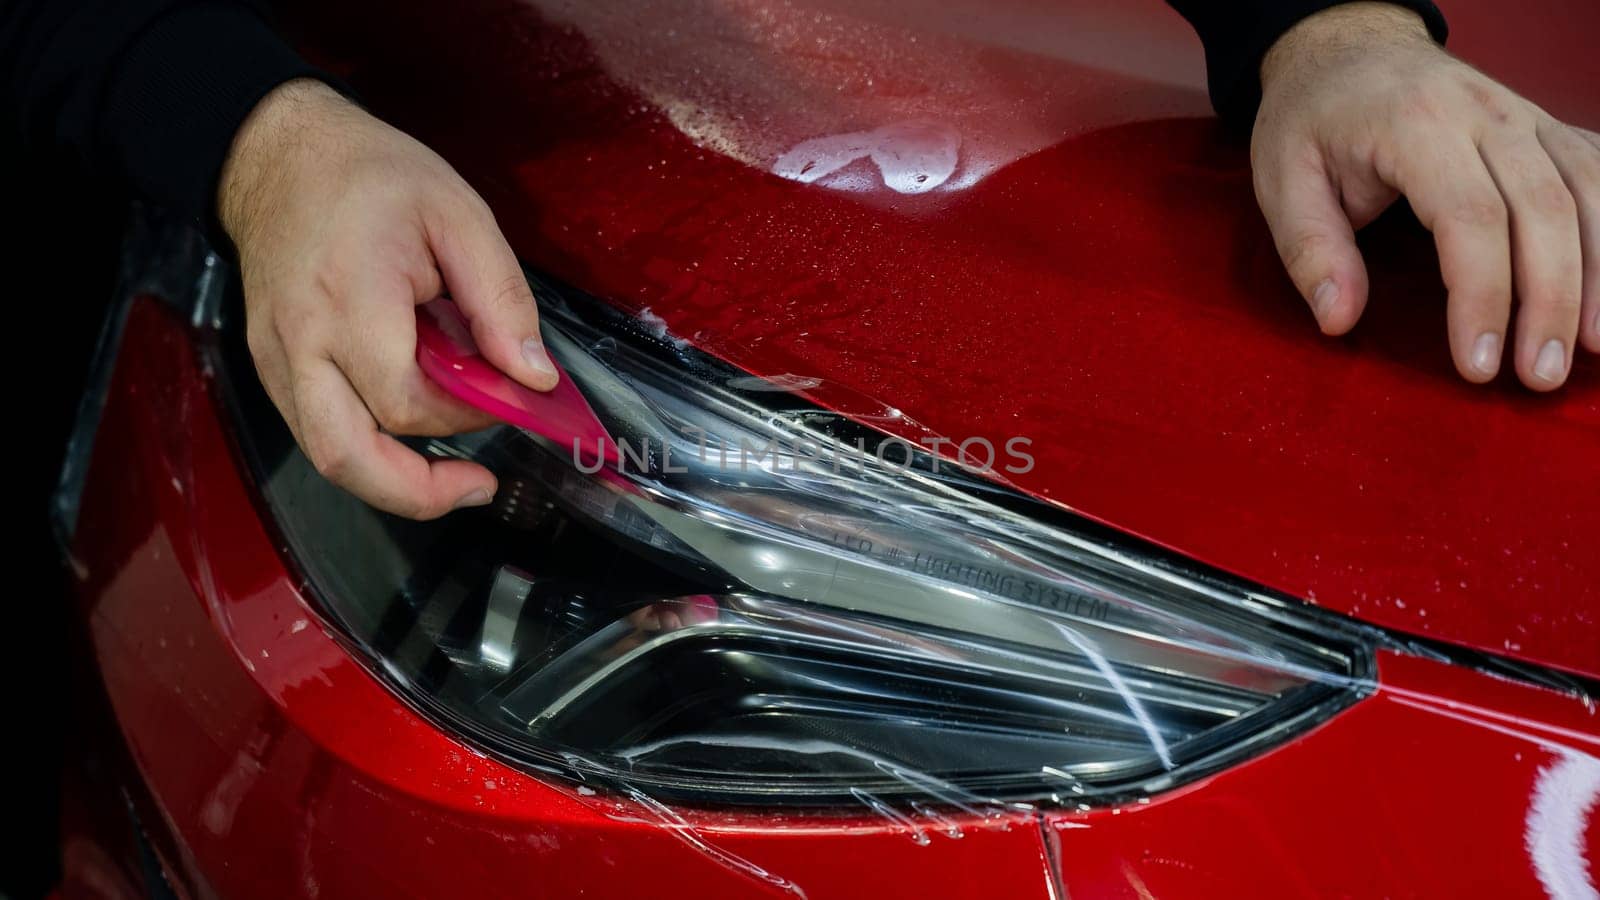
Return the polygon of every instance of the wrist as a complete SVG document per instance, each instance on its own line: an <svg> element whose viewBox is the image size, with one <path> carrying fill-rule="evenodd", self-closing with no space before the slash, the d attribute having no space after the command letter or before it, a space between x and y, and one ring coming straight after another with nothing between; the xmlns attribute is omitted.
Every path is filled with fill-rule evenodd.
<svg viewBox="0 0 1600 900"><path fill-rule="evenodd" d="M282 178L294 151L302 147L317 134L317 123L356 108L342 95L321 81L303 78L285 82L271 91L257 103L233 137L218 180L216 192L216 212L224 230L237 246L245 233L253 214L269 192L264 189L269 178Z"/></svg>
<svg viewBox="0 0 1600 900"><path fill-rule="evenodd" d="M1292 79L1294 74L1310 65L1325 67L1345 59L1365 56L1384 48L1438 50L1426 20L1412 9L1392 3L1363 0L1335 5L1306 17L1279 37L1262 58L1260 77L1264 94L1275 84Z"/></svg>

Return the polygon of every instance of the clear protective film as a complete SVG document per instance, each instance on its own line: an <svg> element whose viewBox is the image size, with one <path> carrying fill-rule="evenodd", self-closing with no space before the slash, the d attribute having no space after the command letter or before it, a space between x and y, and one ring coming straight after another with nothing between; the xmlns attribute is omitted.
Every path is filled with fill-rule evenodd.
<svg viewBox="0 0 1600 900"><path fill-rule="evenodd" d="M1098 877L1071 856L1124 846L1097 824L1137 807L1182 818L1219 772L1259 787L1278 763L1306 751L1332 766L1381 748L1347 741L1396 714L1431 709L1452 723L1465 706L1377 679L1377 664L1497 673L1593 712L1582 684L1555 673L1368 626L1189 561L1019 492L996 470L928 450L960 448L883 403L800 374L761 376L737 370L690 347L644 315L637 317L535 275L543 338L563 371L563 390L537 396L510 383L479 358L457 313L436 301L419 311L419 361L435 383L509 423L471 434L406 440L424 453L476 460L499 477L493 503L422 523L380 513L322 478L301 453L255 379L241 330L222 320L213 360L265 513L304 592L352 654L443 733L534 777L595 823L650 834L723 871L743 893L837 896L850 863L808 862L813 851L869 857L935 850L944 870L1005 859L1012 882L1054 898L1074 894ZM1296 740L1357 703L1361 706L1303 742ZM1179 845L1196 839L1193 822L1173 832ZM578 844L609 854L599 831ZM807 398L821 385L834 409Z"/></svg>
<svg viewBox="0 0 1600 900"><path fill-rule="evenodd" d="M669 818L676 806L789 807L868 814L903 823L1127 802L1171 788L1299 732L1364 695L1372 685L1372 634L1282 599L1191 570L1020 495L965 466L811 404L793 390L805 378L763 379L734 371L597 302L541 282L543 338L587 406L566 430L510 427L418 443L433 453L479 460L502 480L493 506L424 524L379 515L325 483L288 447L262 485L295 557L327 610L412 701L499 756L634 802L645 815ZM474 351L433 311L460 356L429 369L461 397L472 387L448 381L474 364Z"/></svg>

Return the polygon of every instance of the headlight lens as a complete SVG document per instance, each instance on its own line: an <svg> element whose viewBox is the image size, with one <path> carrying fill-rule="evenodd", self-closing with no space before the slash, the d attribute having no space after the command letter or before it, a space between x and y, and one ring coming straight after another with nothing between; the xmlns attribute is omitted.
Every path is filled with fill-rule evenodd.
<svg viewBox="0 0 1600 900"><path fill-rule="evenodd" d="M884 803L905 795L942 802L1098 802L1164 789L1316 723L1368 690L1372 648L1360 632L1299 606L1166 561L902 444L880 459L872 450L880 435L686 349L592 300L541 281L544 339L615 444L598 473L592 442L575 447L510 426L418 445L483 462L502 478L495 505L424 524L379 514L323 481L297 451L235 352L230 370L263 496L320 604L405 697L495 753L530 766L661 796L727 802Z"/></svg>

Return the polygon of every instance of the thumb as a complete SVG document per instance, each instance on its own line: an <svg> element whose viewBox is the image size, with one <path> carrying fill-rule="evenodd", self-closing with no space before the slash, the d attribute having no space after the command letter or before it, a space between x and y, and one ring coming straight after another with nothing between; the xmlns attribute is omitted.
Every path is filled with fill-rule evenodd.
<svg viewBox="0 0 1600 900"><path fill-rule="evenodd" d="M467 193L466 202L449 200L426 219L428 240L445 286L469 323L474 340L485 360L527 387L546 392L556 385L559 375L540 338L537 308L529 282L486 205L463 184L459 189Z"/></svg>
<svg viewBox="0 0 1600 900"><path fill-rule="evenodd" d="M1320 162L1313 164L1300 163L1258 168L1256 180L1257 198L1289 276L1311 308L1323 333L1333 335L1345 334L1355 325L1366 305L1368 290L1367 272L1355 240L1354 231L1331 179Z"/></svg>

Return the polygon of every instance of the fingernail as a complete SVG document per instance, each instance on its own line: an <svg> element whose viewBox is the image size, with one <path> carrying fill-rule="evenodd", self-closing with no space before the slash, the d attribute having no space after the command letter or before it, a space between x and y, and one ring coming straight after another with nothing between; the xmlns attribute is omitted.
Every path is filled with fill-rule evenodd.
<svg viewBox="0 0 1600 900"><path fill-rule="evenodd" d="M1501 336L1495 332L1487 332L1480 335L1474 344L1471 359L1471 365L1478 372L1486 376L1492 376L1498 371L1501 355Z"/></svg>
<svg viewBox="0 0 1600 900"><path fill-rule="evenodd" d="M479 488L470 492L457 501L454 508L459 509L488 505L492 498L491 494L487 489Z"/></svg>
<svg viewBox="0 0 1600 900"><path fill-rule="evenodd" d="M539 373L553 377L557 375L557 371L544 346L538 337L530 337L522 343L522 354L525 361L530 367Z"/></svg>
<svg viewBox="0 0 1600 900"><path fill-rule="evenodd" d="M1541 380L1554 384L1562 381L1566 374L1566 352L1563 342L1558 339L1554 339L1547 342L1540 351L1534 367L1534 375Z"/></svg>
<svg viewBox="0 0 1600 900"><path fill-rule="evenodd" d="M1337 285L1331 279L1322 281L1315 290L1312 297L1312 305L1314 313L1319 321L1324 321L1331 312L1339 294Z"/></svg>

